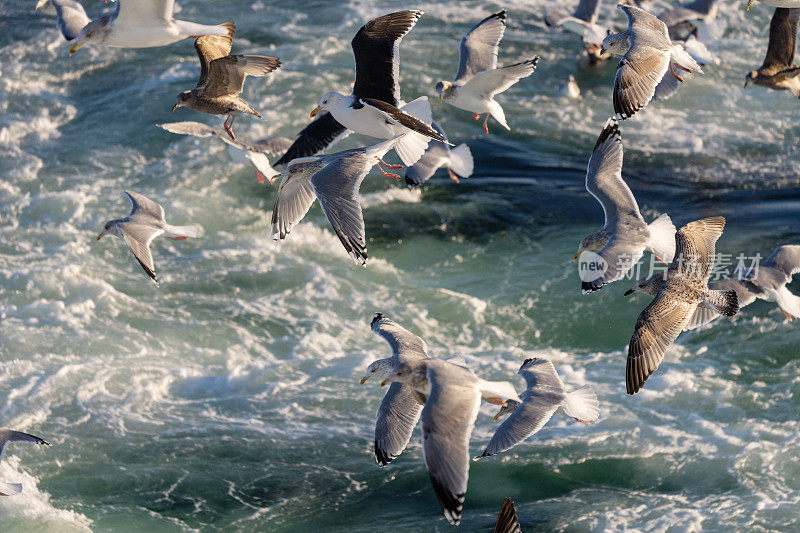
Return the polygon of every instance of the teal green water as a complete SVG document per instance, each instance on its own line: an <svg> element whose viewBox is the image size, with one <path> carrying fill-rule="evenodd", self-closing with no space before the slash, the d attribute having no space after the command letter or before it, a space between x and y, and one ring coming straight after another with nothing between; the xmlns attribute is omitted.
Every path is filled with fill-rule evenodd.
<svg viewBox="0 0 800 533"><path fill-rule="evenodd" d="M509 27L501 52L501 63L541 54L540 68L501 97L513 131L485 135L470 115L434 102L434 83L454 73L459 35L497 6L474 2L425 2L417 6L386 2L182 2L180 17L205 22L236 21L235 50L280 56L285 68L268 78L248 81L245 96L267 119L237 119L240 137L294 136L321 94L330 89L348 90L353 78L349 39L366 19L393 10L418 6L427 12L402 45L402 90L406 100L426 93L451 140L469 143L476 160L475 175L456 186L441 174L418 194L373 173L362 186L370 261L366 269L352 265L317 205L284 243L274 244L266 232L275 189L258 185L250 168L232 161L222 143L171 135L153 125L173 120L217 121L190 111L169 112L177 93L193 85L198 69L190 41L148 51L85 48L70 59L50 17L33 13L33 2L0 2L0 425L35 432L53 443L48 449L12 444L0 465L0 481L24 483L24 493L0 500L2 531L83 531L447 531L424 468L418 433L402 456L382 470L371 457L374 415L383 392L374 384L358 385L366 365L390 351L367 327L374 312L380 311L426 339L433 356L461 356L485 379L510 379L526 356L550 357L569 386L592 385L601 400L601 419L589 428L558 415L536 436L504 455L473 463L461 531L490 531L504 496L514 498L524 531L788 531L800 529L800 330L771 303L757 301L736 317L681 336L643 391L631 398L623 390L626 346L646 297L623 297L628 280L583 297L572 255L582 237L602 225L602 210L583 188L585 163L610 109L614 64L578 76L583 98L569 102L556 97L556 85L576 68L577 38L544 29L540 15L555 2L508 2ZM710 49L722 60L668 101L651 105L622 126L626 152L624 174L648 219L667 211L678 226L701 216L723 215L729 220L718 251L768 254L779 244L800 243L800 177L798 103L787 94L742 87L744 74L761 63L770 12L723 1L729 32ZM162 285L154 288L118 240L94 241L104 221L127 213L126 187L163 203L170 223L202 225L203 237L181 242L157 240L152 248ZM497 427L484 405L471 441L477 454ZM86 2L90 15L100 12L102 2ZM366 141L353 135L342 147Z"/></svg>

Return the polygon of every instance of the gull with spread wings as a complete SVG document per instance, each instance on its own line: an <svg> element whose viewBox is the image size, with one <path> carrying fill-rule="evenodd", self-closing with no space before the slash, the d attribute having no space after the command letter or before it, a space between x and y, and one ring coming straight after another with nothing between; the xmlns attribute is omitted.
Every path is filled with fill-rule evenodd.
<svg viewBox="0 0 800 533"><path fill-rule="evenodd" d="M9 442L31 442L40 445L45 445L49 446L51 444L36 436L30 434L8 429L0 429L0 460L1 462L6 449ZM22 484L18 483L10 483L0 482L0 496L10 496L18 494L22 492Z"/></svg>

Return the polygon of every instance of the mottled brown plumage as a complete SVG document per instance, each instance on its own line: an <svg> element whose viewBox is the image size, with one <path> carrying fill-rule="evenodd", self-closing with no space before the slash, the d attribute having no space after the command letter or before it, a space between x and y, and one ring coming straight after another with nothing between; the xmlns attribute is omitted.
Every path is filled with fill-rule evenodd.
<svg viewBox="0 0 800 533"><path fill-rule="evenodd" d="M745 88L751 83L774 90L789 90L795 96L800 98L800 69L794 61L797 43L798 24L800 20L800 8L791 9L777 8L771 20L768 48L763 64L760 68L747 74L745 84Z"/></svg>

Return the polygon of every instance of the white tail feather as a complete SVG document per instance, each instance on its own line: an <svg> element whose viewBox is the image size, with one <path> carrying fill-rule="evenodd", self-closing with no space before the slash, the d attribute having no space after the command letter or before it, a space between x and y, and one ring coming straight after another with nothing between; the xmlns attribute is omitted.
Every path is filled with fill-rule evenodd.
<svg viewBox="0 0 800 533"><path fill-rule="evenodd" d="M183 20L175 20L174 22L178 29L181 35L194 37L204 35L227 35L229 31L225 26L217 25L205 25Z"/></svg>
<svg viewBox="0 0 800 533"><path fill-rule="evenodd" d="M450 150L448 166L454 173L463 178L466 178L472 175L474 168L474 163L470 148L466 144L462 144L451 150Z"/></svg>
<svg viewBox="0 0 800 533"><path fill-rule="evenodd" d="M650 233L648 248L651 252L659 257L664 261L668 263L673 260L675 252L675 237L676 229L670 218L667 214L662 214L648 225Z"/></svg>
<svg viewBox="0 0 800 533"><path fill-rule="evenodd" d="M508 130L510 130L505 117L504 112L500 104L493 100L490 100L489 104L490 114L495 120Z"/></svg>
<svg viewBox="0 0 800 533"><path fill-rule="evenodd" d="M776 302L782 311L786 312L794 318L800 318L800 298L792 293L784 286L774 292Z"/></svg>
<svg viewBox="0 0 800 533"><path fill-rule="evenodd" d="M583 422L595 422L599 417L599 402L596 396L588 387L584 386L566 395L563 405L564 412L569 416Z"/></svg>
<svg viewBox="0 0 800 533"><path fill-rule="evenodd" d="M420 159L427 149L430 139L423 135L414 131L410 131L404 134L395 146L395 150L405 166L412 166Z"/></svg>
<svg viewBox="0 0 800 533"><path fill-rule="evenodd" d="M692 72L697 72L702 74L703 72L700 66L684 48L682 45L676 45L672 47L671 54L671 61Z"/></svg>

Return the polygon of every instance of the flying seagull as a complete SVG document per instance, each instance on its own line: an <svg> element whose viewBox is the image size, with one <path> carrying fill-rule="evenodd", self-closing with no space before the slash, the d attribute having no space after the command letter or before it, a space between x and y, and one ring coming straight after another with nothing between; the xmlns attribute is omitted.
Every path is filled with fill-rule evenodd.
<svg viewBox="0 0 800 533"><path fill-rule="evenodd" d="M222 25L204 25L192 22L173 19L174 0L118 0L114 11L90 22L82 28L70 50L70 55L86 44L102 44L107 46L125 48L142 48L164 46L189 37L195 38L204 35L225 35L228 30Z"/></svg>
<svg viewBox="0 0 800 533"><path fill-rule="evenodd" d="M494 96L507 90L521 79L531 75L535 70L539 57L504 67L498 68L497 63L500 42L504 34L506 26L506 12L502 10L484 19L465 35L460 42L459 65L454 81L441 81L437 83L436 90L441 100L460 109L471 111L477 121L480 114L487 114L483 123L484 132L488 134L488 119L490 115L509 131L502 106L494 100Z"/></svg>
<svg viewBox="0 0 800 533"><path fill-rule="evenodd" d="M136 259L155 284L159 286L150 250L150 244L154 239L163 235L174 240L184 240L190 237L196 237L199 231L193 226L172 226L166 223L162 206L140 194L127 190L123 193L128 196L132 204L132 210L127 217L108 221L97 238L98 242L105 235L116 235L121 238L130 249Z"/></svg>
<svg viewBox="0 0 800 533"><path fill-rule="evenodd" d="M775 302L789 321L800 317L800 298L789 291L786 285L791 283L793 275L800 273L800 245L784 245L777 248L768 259L756 267L746 272L742 272L738 278L730 278L710 283L709 288L716 290L734 290L737 294L740 309L759 299ZM696 309L687 329L694 329L717 318L721 315L702 302Z"/></svg>
<svg viewBox="0 0 800 533"><path fill-rule="evenodd" d="M446 167L449 177L458 184L461 178L466 178L472 175L474 167L473 157L469 148L465 143L451 149L448 144L435 140L431 140L426 151L420 159L406 170L405 177L406 184L411 187L419 187L429 179L442 166ZM446 139L448 139L443 129L435 121L430 125Z"/></svg>
<svg viewBox="0 0 800 533"><path fill-rule="evenodd" d="M494 528L494 533L523 533L517 517L513 502L510 498L506 497L503 503Z"/></svg>
<svg viewBox="0 0 800 533"><path fill-rule="evenodd" d="M389 150L393 149L404 136L400 135L387 141L371 146L353 149L327 155L312 156L293 160L283 172L272 214L272 238L277 241L285 239L295 225L304 217L316 198L345 249L357 265L365 265L367 258L366 241L363 215L359 198L359 188L364 178ZM389 174L396 179L400 176Z"/></svg>
<svg viewBox="0 0 800 533"><path fill-rule="evenodd" d="M498 428L480 457L491 456L510 449L539 431L550 419L558 409L562 408L567 415L580 422L588 424L597 420L599 416L599 405L596 395L587 388L583 387L568 393L552 362L543 358L531 358L524 361L517 373L526 381L527 388L520 396L523 402L508 401L506 406L502 406L494 418L496 420L508 413L512 413Z"/></svg>
<svg viewBox="0 0 800 533"><path fill-rule="evenodd" d="M250 142L239 139L233 140L229 134L221 129L197 122L187 121L173 123L157 124L163 129L172 133L200 137L206 137L215 136L226 144L231 150L232 157L236 158L235 154L240 153L251 163L255 170L257 179L261 185L266 178L270 184L274 184L274 178L281 173L273 169L268 159L268 155L276 155L284 151L290 146L292 141L283 137L271 137L258 141Z"/></svg>
<svg viewBox="0 0 800 533"><path fill-rule="evenodd" d="M49 14L55 14L57 21L57 25L61 33L65 40L70 41L76 39L84 27L91 22L82 5L78 2L74 0L39 0L35 8L37 11L42 10Z"/></svg>
<svg viewBox="0 0 800 533"><path fill-rule="evenodd" d="M328 148L348 133L348 128L352 131L379 138L390 138L402 133L410 133L396 147L396 151L406 166L415 163L424 152L430 138L443 141L440 135L428 125L431 121L429 104L424 96L403 106L400 100L399 73L399 49L402 39L414 26L424 12L416 10L407 10L388 14L372 20L359 29L351 43L355 61L355 81L350 95L346 96L336 92L328 92L320 99L318 107L312 111L311 116L318 118L301 131L294 144L275 164L288 164L292 159L314 155Z"/></svg>
<svg viewBox="0 0 800 533"><path fill-rule="evenodd" d="M512 401L521 401L510 383L487 381L477 377L471 370L455 362L433 358L414 358L400 365L397 371L380 384L401 383L412 388L419 402L424 404L421 414L422 427L423 455L435 493L445 516L452 525L459 525L466 494L470 460L469 451L469 442L482 398L494 404L502 405Z"/></svg>
<svg viewBox="0 0 800 533"><path fill-rule="evenodd" d="M30 442L41 445L51 445L48 442L34 435L8 429L0 429L0 461L1 461L9 442ZM22 491L22 484L18 483L8 483L0 482L0 496L10 496L18 494Z"/></svg>
<svg viewBox="0 0 800 533"><path fill-rule="evenodd" d="M676 234L676 256L666 271L638 281L625 295L642 292L655 296L653 300L639 315L628 349L626 372L626 392L631 395L639 391L649 377L659 366L666 350L687 327L698 305L702 302L724 316L733 316L738 312L739 306L737 294L734 290L713 290L708 287L708 280L715 261L715 243L722 234L725 224L724 217L711 217L692 222L681 228Z"/></svg>
<svg viewBox="0 0 800 533"><path fill-rule="evenodd" d="M797 45L798 22L800 21L800 7L792 9L777 8L771 20L770 25L768 48L763 64L758 70L746 74L745 88L751 83L774 90L788 90L795 96L800 98L800 68L794 61Z"/></svg>
<svg viewBox="0 0 800 533"><path fill-rule="evenodd" d="M418 400L411 386L396 382L391 384L381 403L377 413L374 446L375 459L380 466L384 467L401 454L410 440L413 430L419 419L424 403ZM370 326L372 331L386 340L392 351L392 357L377 360L369 365L364 376L360 381L362 385L372 377L382 381L387 379L399 370L401 366L411 360L428 358L427 346L424 340L387 318L382 313L377 313L372 320Z"/></svg>
<svg viewBox="0 0 800 533"><path fill-rule="evenodd" d="M618 7L624 11L628 19L628 28L622 32L606 36L602 43L603 49L617 55L622 55L616 75L613 97L614 110L618 119L627 119L648 103L653 97L656 87L667 72L682 82L683 78L675 69L679 69L688 72L702 72L700 66L685 50L682 45L673 43L670 39L666 25L652 14L633 6L620 4Z"/></svg>
<svg viewBox="0 0 800 533"><path fill-rule="evenodd" d="M573 259L577 259L584 251L599 250L597 254L605 264L605 271L597 271L597 276L584 277L581 288L584 294L600 290L604 285L620 279L637 263L646 248L662 262L672 261L675 248L675 228L668 215L663 214L649 224L644 221L635 198L622 177L623 149L618 123L612 118L607 121L597 141L587 166L586 189L602 206L605 216L604 226L598 231L585 237Z"/></svg>
<svg viewBox="0 0 800 533"><path fill-rule="evenodd" d="M257 55L229 55L235 30L233 23L223 23L228 33L222 36L202 36L195 40L195 47L201 66L201 73L196 88L177 95L177 103L172 107L172 112L181 107L187 107L194 110L216 115L227 115L223 128L235 140L232 125L235 119L235 113L242 112L263 118L259 112L238 96L242 91L246 76L265 76L280 66L279 58Z"/></svg>

